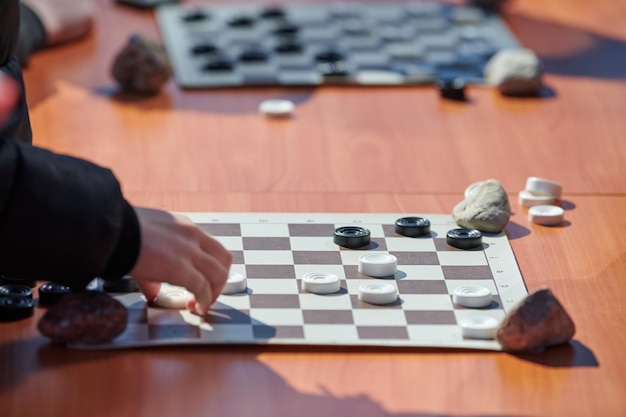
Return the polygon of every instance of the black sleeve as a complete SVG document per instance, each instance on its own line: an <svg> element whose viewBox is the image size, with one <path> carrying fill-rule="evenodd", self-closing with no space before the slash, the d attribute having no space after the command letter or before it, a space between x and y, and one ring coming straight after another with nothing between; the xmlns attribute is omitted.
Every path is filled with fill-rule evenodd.
<svg viewBox="0 0 626 417"><path fill-rule="evenodd" d="M97 275L107 279L116 279L126 274L134 265L138 257L140 245L140 229L134 210L123 197L119 184L111 171L80 159L57 154L12 140L0 137L0 272L10 277L54 281L75 287L82 287Z"/></svg>

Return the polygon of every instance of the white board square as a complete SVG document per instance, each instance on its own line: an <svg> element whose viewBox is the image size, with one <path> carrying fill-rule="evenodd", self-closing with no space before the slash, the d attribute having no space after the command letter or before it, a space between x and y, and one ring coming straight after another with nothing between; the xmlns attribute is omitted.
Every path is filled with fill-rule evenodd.
<svg viewBox="0 0 626 417"><path fill-rule="evenodd" d="M420 252L435 251L434 241L430 238L426 239L418 238L396 237L388 237L384 240L386 240L387 250L392 251L416 251Z"/></svg>
<svg viewBox="0 0 626 417"><path fill-rule="evenodd" d="M294 236L290 238L291 245L291 249L297 251L334 251L338 249L338 247L333 241L333 236L325 237L314 237L310 236L304 237L298 236Z"/></svg>
<svg viewBox="0 0 626 417"><path fill-rule="evenodd" d="M446 279L441 268L439 265L399 265L398 270L395 275L397 279L416 280L431 280Z"/></svg>
<svg viewBox="0 0 626 417"><path fill-rule="evenodd" d="M404 310L453 310L453 304L449 294L404 294L400 296L402 302L402 306Z"/></svg>
<svg viewBox="0 0 626 417"><path fill-rule="evenodd" d="M292 251L283 250L275 250L277 251L269 250L252 250L248 251L244 251L244 260L246 264L251 265L291 265L294 263Z"/></svg>
<svg viewBox="0 0 626 417"><path fill-rule="evenodd" d="M253 237L288 237L289 235L288 224L264 223L255 224L251 223L242 223L241 228L242 236Z"/></svg>
<svg viewBox="0 0 626 417"><path fill-rule="evenodd" d="M236 251L243 250L243 241L242 237L236 236L221 236L216 238L224 247L230 251Z"/></svg>
<svg viewBox="0 0 626 417"><path fill-rule="evenodd" d="M299 295L300 306L304 310L352 310L352 304L349 294L345 293L327 294L323 295L308 293L303 293Z"/></svg>
<svg viewBox="0 0 626 417"><path fill-rule="evenodd" d="M353 311L354 323L359 326L406 326L407 324L406 318L403 310L397 309L394 310L381 308L379 309L356 309Z"/></svg>

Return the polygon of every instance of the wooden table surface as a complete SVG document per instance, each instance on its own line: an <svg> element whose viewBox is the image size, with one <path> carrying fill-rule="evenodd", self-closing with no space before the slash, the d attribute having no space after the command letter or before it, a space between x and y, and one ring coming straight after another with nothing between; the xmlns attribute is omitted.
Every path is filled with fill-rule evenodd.
<svg viewBox="0 0 626 417"><path fill-rule="evenodd" d="M533 354L420 349L413 351L267 349L258 347L172 348L110 352L79 352L51 345L35 329L39 308L32 319L0 324L0 416L117 416L619 416L626 416L626 232L626 36L626 2L607 0L513 0L505 17L523 45L535 50L546 64L546 95L538 99L511 99L485 88L468 88L469 103L442 102L434 88L270 88L205 91L181 90L171 81L158 96L139 100L118 94L109 70L113 58L134 31L158 37L152 12L117 5L111 0L97 0L98 18L91 34L79 42L41 52L32 58L25 73L36 145L85 158L113 169L132 203L182 211L218 211L450 213L466 187L473 182L496 177L509 193L513 214L506 229L528 289L549 285L578 327L572 343ZM560 228L532 225L516 197L530 175L562 181L566 222ZM288 120L268 120L255 112L261 99L285 97L298 102L294 118Z"/></svg>

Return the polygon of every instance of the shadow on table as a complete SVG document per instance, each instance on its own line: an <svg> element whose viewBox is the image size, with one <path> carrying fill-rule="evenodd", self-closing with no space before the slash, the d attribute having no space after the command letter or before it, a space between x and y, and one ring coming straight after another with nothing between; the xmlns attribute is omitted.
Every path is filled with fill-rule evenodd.
<svg viewBox="0 0 626 417"><path fill-rule="evenodd" d="M539 20L534 17L512 13L507 13L505 17L510 27L522 45L535 51L545 65L545 73L577 77L591 77L605 79L622 79L626 77L626 42L583 29L554 22Z"/></svg>
<svg viewBox="0 0 626 417"><path fill-rule="evenodd" d="M510 354L520 359L549 367L559 368L570 367L599 367L599 363L594 353L579 341L574 340L566 344L550 347L539 353L512 353Z"/></svg>
<svg viewBox="0 0 626 417"><path fill-rule="evenodd" d="M256 358L264 349L239 347L211 350L209 357L205 348L183 346L154 348L148 351L156 353L160 367L153 368L139 359L145 355L146 350L106 351L76 351L35 339L28 341L13 342L12 346L0 345L0 354L5 355L10 350L17 349L35 354L31 365L4 368L0 384L0 393L10 391L27 380L35 378L33 374L43 372L49 374L50 368L71 367L84 363L105 361L116 355L126 355L128 362L133 363L151 378L155 378L155 373L162 373L161 378L167 378L168 384L186 387L186 396L204 399L196 403L198 407L206 407L207 415L214 409L213 401L222 403L215 408L223 410L227 401L230 416L256 415L263 410L269 411L276 416L317 415L351 415L365 417L461 417L455 414L401 412L395 413L384 409L382 405L367 395L339 396L333 394L324 387L318 387L321 393L306 393L297 391L280 375ZM69 371L61 379L65 392L79 392L83 398L80 404L91 404L93 416L114 415L117 407L125 407L129 404L117 403L102 395L96 377L90 382L73 378ZM167 401L167 393L161 393L158 397L142 404L149 411ZM241 373L233 371L233 367L242 366L243 361L249 374L255 376L255 381L241 381ZM229 398L263 398L264 393L268 395L265 402L253 405L246 401L230 401ZM463 414L463 417L522 417L521 415L499 414ZM203 356L207 360L187 362L179 358L182 351L191 356ZM106 372L118 373L123 385L123 374L129 370L112 368ZM238 358L238 364L221 358L233 355ZM40 397L37 407L47 407L45 397ZM164 363L173 367L167 371Z"/></svg>

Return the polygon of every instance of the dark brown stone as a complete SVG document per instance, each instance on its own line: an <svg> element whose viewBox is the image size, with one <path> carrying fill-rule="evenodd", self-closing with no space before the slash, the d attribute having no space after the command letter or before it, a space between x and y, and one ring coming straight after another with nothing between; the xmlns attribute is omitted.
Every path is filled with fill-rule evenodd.
<svg viewBox="0 0 626 417"><path fill-rule="evenodd" d="M115 79L125 90L143 95L152 95L157 93L160 89L169 79L172 73L171 66L164 47L159 43L151 40L141 35L132 35L128 42L115 58L112 68L112 74Z"/></svg>
<svg viewBox="0 0 626 417"><path fill-rule="evenodd" d="M496 339L502 346L504 350L513 351L537 351L542 350L546 347L565 343L571 340L575 332L575 325L563 307L549 289L545 287L531 293L512 310L506 316L498 328L496 334Z"/></svg>
<svg viewBox="0 0 626 417"><path fill-rule="evenodd" d="M80 343L87 344L102 343L110 341L123 332L127 326L128 311L119 301L104 293L92 291L80 291L66 294L58 303L50 308L38 322L38 328L41 333L57 343Z"/></svg>

